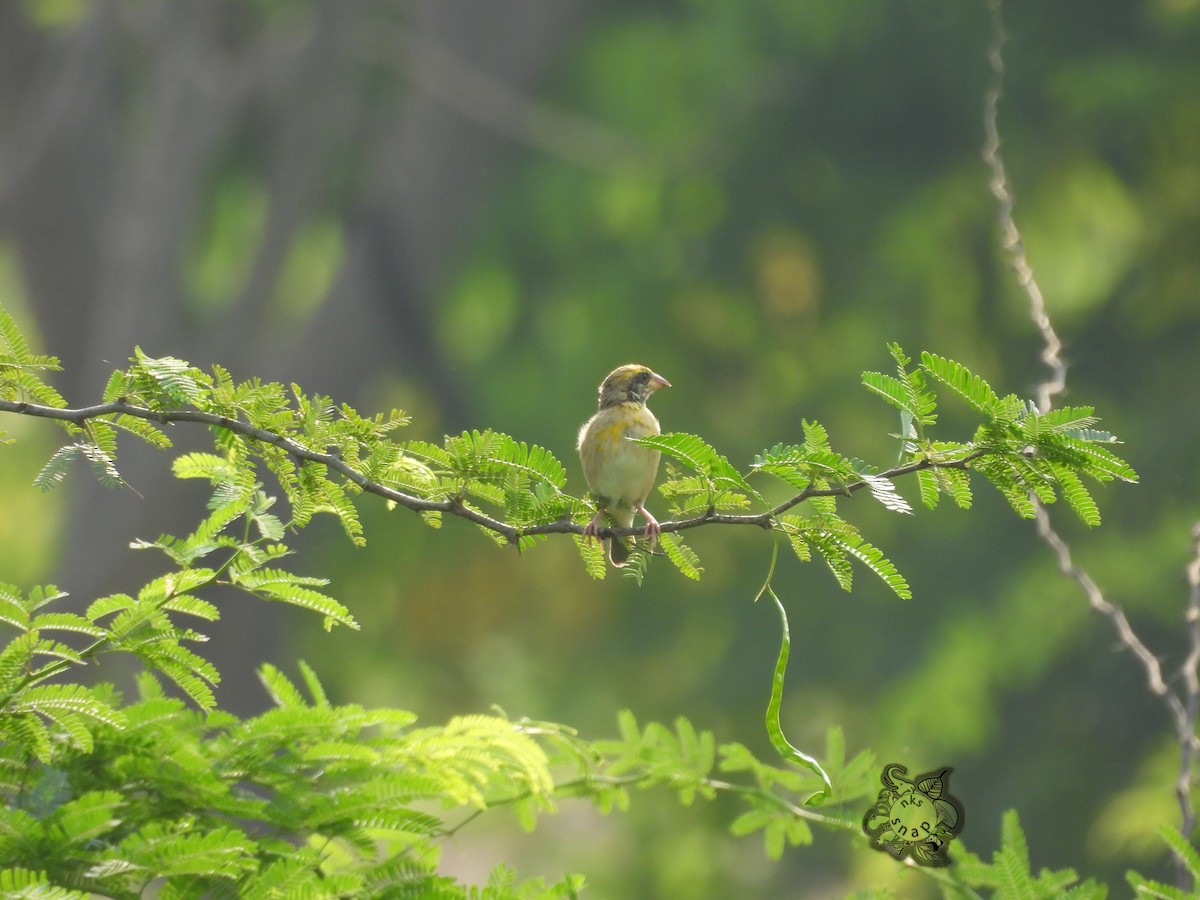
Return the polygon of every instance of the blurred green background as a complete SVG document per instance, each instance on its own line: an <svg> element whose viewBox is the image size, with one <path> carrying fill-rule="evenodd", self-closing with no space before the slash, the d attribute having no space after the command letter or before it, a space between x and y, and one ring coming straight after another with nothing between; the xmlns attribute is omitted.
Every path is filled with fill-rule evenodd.
<svg viewBox="0 0 1200 900"><path fill-rule="evenodd" d="M885 465L895 458L897 420L858 384L862 370L890 368L886 342L958 358L1002 390L1031 396L1043 372L1038 338L1000 249L982 153L989 25L983 0L660 0L653 2L434 0L24 0L0 5L0 301L67 370L54 382L74 406L92 402L133 347L324 391L368 411L398 406L413 414L412 438L487 426L552 449L584 491L573 442L603 376L620 362L645 362L674 383L652 403L665 429L698 433L741 466L775 442L799 442L802 418L825 423L837 450ZM902 603L863 570L849 595L818 565L782 564L776 583L792 617L793 651L783 722L795 744L819 751L828 725L844 725L849 745L920 772L948 765L967 819L961 842L990 857L1004 808L1019 809L1035 868L1072 866L1119 888L1125 868L1166 875L1156 824L1179 821L1172 793L1177 762L1168 720L1110 630L1001 499L981 492L971 513L945 508L904 519L857 498L844 511L907 575L916 598ZM1098 492L1105 527L1090 532L1054 511L1077 556L1174 673L1185 651L1181 624L1191 524L1200 514L1195 456L1200 419L1200 3L1195 0L1006 2L1008 75L999 115L1018 221L1070 362L1066 403L1095 405L1143 481ZM501 550L461 521L438 530L367 500L367 550L353 550L329 522L301 536L302 572L327 575L364 630L326 636L309 616L230 602L209 649L225 677L218 699L241 713L263 706L253 667L307 658L339 699L413 709L429 722L498 705L511 715L569 722L593 739L614 733L618 709L669 722L677 715L769 755L762 719L778 637L774 609L751 603L770 561L766 536L710 527L691 534L707 572L698 586L657 563L641 588L620 576L591 582L569 540L547 541L525 556ZM624 816L605 818L571 804L529 836L500 814L447 844L447 865L468 878L508 859L526 876L584 871L597 898L819 898L878 883L918 897L931 889L859 842L828 834L770 864L757 838L729 838L732 805L680 808L670 795L647 794ZM59 435L46 423L6 420L0 480L0 578L26 586L54 580L78 600L136 587L159 566L127 541L185 529L202 514L203 492L170 481L167 460L130 448L122 472L138 492L104 493L83 474L46 498L28 486ZM946 404L946 436L967 435ZM178 433L179 447L202 446L204 434Z"/></svg>

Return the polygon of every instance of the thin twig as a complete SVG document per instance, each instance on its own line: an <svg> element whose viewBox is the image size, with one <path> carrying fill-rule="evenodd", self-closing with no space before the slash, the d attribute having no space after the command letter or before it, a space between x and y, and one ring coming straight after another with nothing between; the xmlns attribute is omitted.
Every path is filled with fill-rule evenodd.
<svg viewBox="0 0 1200 900"><path fill-rule="evenodd" d="M1073 562L1070 549L1065 541L1052 527L1047 510L1039 504L1036 510L1037 533L1054 552L1062 574L1076 582L1083 591L1092 609L1111 620L1122 645L1133 652L1145 671L1148 690L1166 704L1181 740L1186 737L1187 717L1184 705L1177 694L1164 681L1160 662L1133 630L1122 609L1105 598L1102 591L1087 571Z"/></svg>
<svg viewBox="0 0 1200 900"><path fill-rule="evenodd" d="M1189 600L1185 616L1188 632L1189 652L1180 669L1184 687L1184 720L1180 737L1181 751L1180 772L1176 787L1176 793L1181 812L1181 833L1189 840L1196 823L1196 814L1191 799L1191 790L1197 755L1200 751L1195 732L1197 719L1200 714L1200 618L1200 523L1193 526L1194 556L1187 568L1187 579L1189 587ZM1186 867L1180 866L1181 870L1186 872ZM1190 883L1182 886L1190 889Z"/></svg>
<svg viewBox="0 0 1200 900"><path fill-rule="evenodd" d="M584 526L565 519L519 528L485 514L456 497L432 499L409 494L372 480L344 461L337 453L312 450L291 438L223 415L188 409L154 410L118 401L74 409L53 407L22 401L0 400L0 411L80 424L103 416L126 415L160 424L187 422L221 428L281 449L299 461L323 465L341 474L364 492L374 494L416 511L434 511L464 518L515 542L525 535L560 534L583 534ZM807 499L815 497L847 496L869 486L865 479L825 489L810 486L765 512L757 514L726 514L710 509L693 517L661 523L662 532L677 532L711 524L751 526L767 529L774 527L778 516ZM872 475L872 479L894 479L926 469L967 469L973 461L994 451L987 448L977 448L962 456L945 460L925 458ZM642 535L642 528L602 528L597 537Z"/></svg>
<svg viewBox="0 0 1200 900"><path fill-rule="evenodd" d="M1172 720L1181 750L1180 771L1174 790L1181 810L1181 832L1189 841L1197 820L1191 797L1194 770L1200 750L1196 729L1200 708L1200 523L1194 527L1195 555L1186 570L1190 591L1186 617L1189 651L1180 669L1182 692L1169 686L1163 676L1161 663L1132 628L1122 608L1108 600L1088 572L1073 562L1069 546L1052 526L1047 510L1035 500L1038 535L1054 551L1061 573L1076 582L1083 591L1091 608L1111 621L1121 644L1133 654L1143 669L1150 692L1162 700ZM1007 38L1002 19L1002 0L988 0L992 36L988 53L992 79L985 98L984 124L986 136L983 157L991 172L990 188L997 201L1002 243L1043 341L1041 359L1050 372L1038 388L1038 410L1044 414L1051 411L1054 399L1065 391L1067 366L1062 354L1062 343L1052 325L1043 296L1026 255L1023 241L1013 215L1015 202L1000 149L998 106L1003 89L1005 70L1002 51ZM1182 890L1191 890L1192 879L1184 861L1176 857L1176 883Z"/></svg>
<svg viewBox="0 0 1200 900"><path fill-rule="evenodd" d="M1015 198L1010 186L1002 154L998 125L998 105L1003 92L1005 69L1002 51L1007 39L1002 17L1002 0L988 0L991 28L991 42L988 53L991 76L991 83L985 97L984 125L986 138L983 157L991 172L990 188L997 201L1002 243L1020 286L1029 300L1031 315L1043 338L1042 362L1050 369L1050 377L1038 386L1038 408L1041 413L1050 412L1054 398L1065 390L1066 364L1061 354L1062 344L1053 328L1046 309L1044 298L1026 254L1022 237L1013 217Z"/></svg>

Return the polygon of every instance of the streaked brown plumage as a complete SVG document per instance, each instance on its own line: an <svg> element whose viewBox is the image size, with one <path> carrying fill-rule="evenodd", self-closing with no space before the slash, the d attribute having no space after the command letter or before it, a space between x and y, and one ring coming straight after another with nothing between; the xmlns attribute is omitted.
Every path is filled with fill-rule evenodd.
<svg viewBox="0 0 1200 900"><path fill-rule="evenodd" d="M670 386L669 382L645 366L632 364L619 367L607 376L600 387L598 412L582 426L579 434L578 447L586 481L600 508L583 531L587 538L596 537L605 516L617 527L632 527L635 511L647 520L645 535L652 547L661 532L660 525L644 506L657 474L661 454L656 450L631 443L628 439L660 434L659 422L646 406L649 395L660 388ZM628 539L614 539L609 542L609 558L614 566L625 566L630 550Z"/></svg>

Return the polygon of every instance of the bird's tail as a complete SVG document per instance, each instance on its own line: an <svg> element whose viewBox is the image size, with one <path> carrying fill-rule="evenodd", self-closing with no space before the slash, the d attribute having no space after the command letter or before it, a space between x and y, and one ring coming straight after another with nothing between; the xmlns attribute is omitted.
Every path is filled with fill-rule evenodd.
<svg viewBox="0 0 1200 900"><path fill-rule="evenodd" d="M624 567L627 563L631 552L630 539L626 537L614 537L609 539L609 560L614 567Z"/></svg>
<svg viewBox="0 0 1200 900"><path fill-rule="evenodd" d="M614 567L623 567L627 564L632 548L632 537L614 537L608 540L608 548L609 560ZM632 510L617 509L609 511L609 517L615 527L627 528L632 526L634 515Z"/></svg>

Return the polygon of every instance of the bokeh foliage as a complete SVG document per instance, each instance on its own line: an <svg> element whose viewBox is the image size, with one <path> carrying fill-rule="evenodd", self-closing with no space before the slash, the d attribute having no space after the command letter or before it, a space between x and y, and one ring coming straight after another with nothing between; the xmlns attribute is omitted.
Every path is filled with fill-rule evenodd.
<svg viewBox="0 0 1200 900"><path fill-rule="evenodd" d="M6 799L0 824L0 886L12 893L133 897L155 885L163 896L287 895L465 897L478 893L437 869L441 844L492 807L509 806L528 829L561 798L588 798L603 812L629 809L631 788L670 787L684 807L724 795L750 805L728 825L736 838L761 832L769 859L814 840L813 827L856 834L857 806L873 795L874 755L863 750L848 761L841 727L829 728L823 761L793 746L780 718L791 643L787 609L774 588L777 552L755 600L768 594L780 613L781 641L764 722L771 746L788 767L764 764L741 742L723 743L678 715L673 729L621 712L619 740L588 741L571 726L492 716L458 716L442 727L406 731L415 717L402 710L333 705L310 666L299 664L311 700L269 663L258 672L276 708L246 721L217 706L218 667L191 647L208 642L204 629L223 618L209 596L217 587L320 614L326 629L359 626L346 606L321 591L329 581L278 567L293 552L284 539L328 513L358 549L367 545L355 497L374 495L416 513L437 530L445 518L470 520L499 545L528 552L551 535L572 535L592 578L605 578L604 554L575 519L590 518L595 504L566 494L564 466L548 451L491 431L448 436L441 445L390 439L409 419L399 411L365 417L348 404L255 378L238 382L219 364L209 374L174 357L150 358L137 347L128 368L112 372L98 405L73 409L44 378L61 369L57 357L34 353L8 312L0 306L0 412L55 421L68 436L33 480L44 492L62 486L72 465L87 462L100 485L124 488L122 437L173 450L165 426L188 424L209 429L216 452L179 453L171 464L174 476L211 484L208 514L188 536L132 541L129 549L160 551L171 568L135 592L98 596L81 615L56 609L66 595L51 585L26 592L0 584L0 619L11 637L0 653L0 790ZM1023 519L1062 497L1086 525L1099 525L1099 510L1081 479L1136 481L1089 407L1041 410L1011 394L1002 397L981 377L952 360L924 352L919 367L894 343L895 375L864 372L863 383L901 413L901 464L883 472L834 451L822 425L805 420L803 445L778 445L755 458L752 475L770 475L796 493L774 506L722 455L695 434L673 433L639 438L691 473L669 472L660 492L674 499L672 519L659 527L659 554L690 580L700 579L700 559L678 536L690 528L757 526L805 562L824 559L842 589L851 590L853 561L869 567L900 599L912 599L905 577L839 513L838 500L868 493L894 514L914 512L893 482L914 475L928 509L946 494L962 509L973 506L972 475L992 483ZM895 763L884 768L884 791L861 822L874 847L939 871L949 865L947 844L962 826L962 806L944 793L947 768L910 783ZM1030 880L1028 854L1004 849L994 871L972 857L962 877L929 871L937 883L1022 892ZM959 396L982 420L969 443L933 439L938 404L931 380ZM502 862L489 875L484 897L576 896L580 879L517 884L513 869ZM139 700L128 704L111 683L79 684L84 668L116 656L135 662ZM914 794L925 829L916 845L892 817ZM626 571L641 586L649 570L653 541L637 545ZM421 802L475 809L455 825L421 810ZM162 692L165 681L199 709L199 717ZM276 515L267 480L287 498L287 514ZM1051 877L1056 889L1079 880L1069 871ZM1159 829L1176 847L1187 842L1178 832ZM1015 823L1006 842L1026 840ZM1176 851L1193 868L1196 853ZM1104 896L1089 880L1086 896Z"/></svg>
<svg viewBox="0 0 1200 900"><path fill-rule="evenodd" d="M548 448L569 464L575 430L593 409L595 385L618 362L650 364L676 385L654 401L666 429L701 434L740 467L771 441L802 442L804 420L821 420L843 445L878 466L894 462L896 421L857 386L860 371L883 368L882 343L931 348L1028 395L1040 377L1037 341L999 249L980 150L989 35L983 4L936 0L743 4L684 1L593 7L555 56L532 98L603 126L608 151L583 163L532 137L489 161L476 210L424 291L426 316L392 317L377 332L323 337L371 361L359 406L412 410L422 439L488 426ZM1129 864L1150 872L1164 854L1153 827L1172 820L1168 724L1130 664L1030 532L982 494L972 516L946 506L899 529L883 510L862 510L862 523L906 575L915 598L902 604L868 579L846 597L815 567L781 566L777 588L791 610L794 646L784 722L799 745L841 723L848 743L921 771L950 764L969 822L962 841L984 859L1001 847L1001 809L1017 807L1037 865L1073 867L1116 885ZM1068 350L1070 396L1100 408L1144 482L1137 490L1103 491L1104 529L1063 527L1078 556L1170 664L1181 659L1182 579L1197 494L1199 279L1200 6L1191 0L1006 3L1008 77L999 121L1029 252ZM479 549L473 528L452 525L432 536L418 520L376 510L365 527L395 536L360 553L331 540L318 567L349 598L365 631L310 642L304 622L284 621L333 694L415 709L428 719L498 703L512 713L602 728L627 704L646 721L684 713L725 740L754 741L775 648L772 611L750 604L765 565L747 534L694 539L707 572L698 586L658 566L642 586L583 578L569 545L529 556ZM500 837L552 871L586 868L599 895L657 897L802 896L795 885L873 883L891 862L865 849L791 858L769 870L725 836L702 808L682 819L672 805L638 804L628 833L585 818L555 846ZM244 252L260 232L275 137L268 126L237 122L223 141L188 217L190 248L173 271L189 326L217 315L250 276ZM316 202L293 239L305 289L346 260L371 198L366 126L419 91L390 68L356 59L354 95L370 114L335 134ZM48 579L65 550L50 550L40 507L7 499L0 527L22 584ZM288 340L344 301L345 284L335 280L322 298L300 288L282 295L258 341ZM246 4L236 32L243 45L312 18L320 4ZM42 41L79 29L86 3L23 3ZM53 310L18 275L2 282L32 321L53 332ZM360 30L405 20L397 4L357 6ZM144 349L196 359L183 328ZM150 73L131 65L122 84L133 95ZM409 334L428 334L425 358L412 351ZM499 13L483 11L481 28L500 27ZM463 867L487 846L462 849Z"/></svg>

